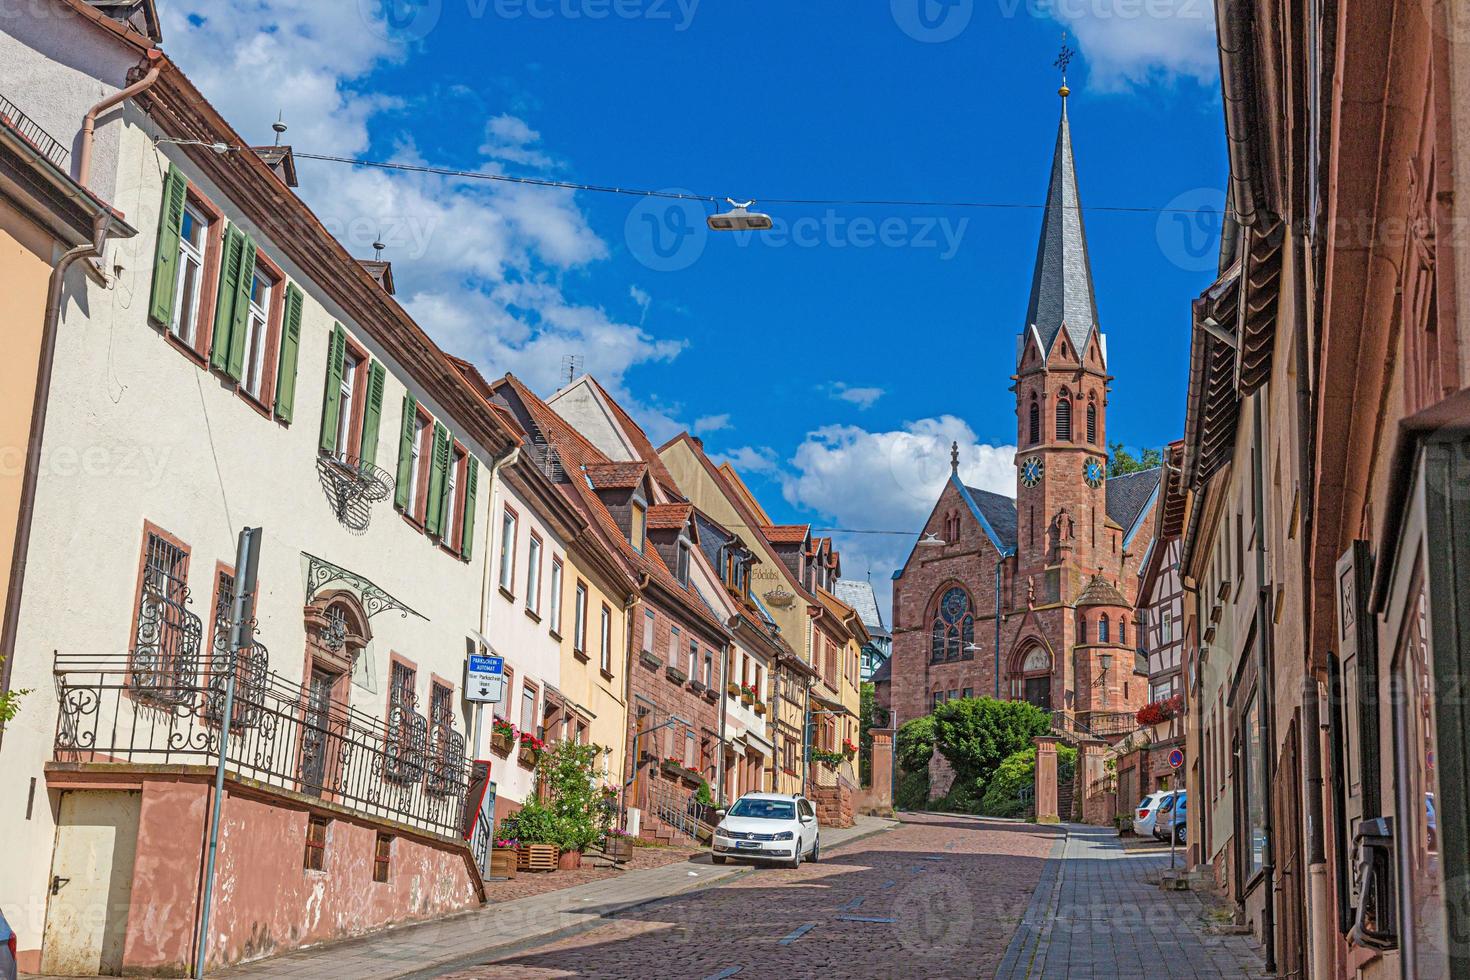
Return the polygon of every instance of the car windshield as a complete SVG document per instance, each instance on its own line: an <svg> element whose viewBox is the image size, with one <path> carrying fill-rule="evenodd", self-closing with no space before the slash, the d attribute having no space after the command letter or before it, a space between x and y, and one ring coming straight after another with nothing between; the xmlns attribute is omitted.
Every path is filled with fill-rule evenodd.
<svg viewBox="0 0 1470 980"><path fill-rule="evenodd" d="M729 811L730 816L746 818L790 820L794 818L795 808L791 801L743 798L737 801Z"/></svg>

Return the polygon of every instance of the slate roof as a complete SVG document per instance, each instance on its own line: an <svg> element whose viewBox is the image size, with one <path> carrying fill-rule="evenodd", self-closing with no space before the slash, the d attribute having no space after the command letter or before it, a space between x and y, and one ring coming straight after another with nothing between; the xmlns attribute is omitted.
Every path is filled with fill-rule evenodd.
<svg viewBox="0 0 1470 980"><path fill-rule="evenodd" d="M873 672L869 679L872 684L877 684L891 681L891 670L892 658L890 657L882 662Z"/></svg>
<svg viewBox="0 0 1470 980"><path fill-rule="evenodd" d="M865 580L838 579L834 584L833 590L837 597L856 611L872 636L888 636L889 632L885 625L871 583Z"/></svg>
<svg viewBox="0 0 1470 980"><path fill-rule="evenodd" d="M1025 325L1037 328L1044 351L1050 351L1063 325L1076 351L1085 351L1089 334L1098 320L1077 183L1065 97L1056 142Z"/></svg>
<svg viewBox="0 0 1470 980"><path fill-rule="evenodd" d="M1108 478L1105 485L1107 517L1114 521L1127 533L1132 531L1134 525L1142 514L1160 482L1162 470L1159 466L1148 469Z"/></svg>
<svg viewBox="0 0 1470 980"><path fill-rule="evenodd" d="M1018 523L1014 499L1005 495L965 485L964 489L1000 541L1002 549L1013 552L1016 548Z"/></svg>

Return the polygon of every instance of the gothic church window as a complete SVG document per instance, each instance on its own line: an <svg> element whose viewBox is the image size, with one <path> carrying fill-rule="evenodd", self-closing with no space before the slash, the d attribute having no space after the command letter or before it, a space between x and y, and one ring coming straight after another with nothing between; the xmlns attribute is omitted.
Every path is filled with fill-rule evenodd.
<svg viewBox="0 0 1470 980"><path fill-rule="evenodd" d="M1040 439L1040 415L1039 406L1033 395L1029 410L1029 421L1028 428L1029 444L1036 444Z"/></svg>
<svg viewBox="0 0 1470 980"><path fill-rule="evenodd" d="M1098 643L1109 643L1109 617L1105 614L1099 619L1098 630Z"/></svg>
<svg viewBox="0 0 1470 980"><path fill-rule="evenodd" d="M1090 444L1097 444L1097 439L1096 425L1097 419L1096 405L1090 403L1087 408L1086 419L1087 441Z"/></svg>
<svg viewBox="0 0 1470 980"><path fill-rule="evenodd" d="M1056 417L1055 432L1057 441L1072 441L1072 404L1069 398L1064 397L1058 400L1056 408Z"/></svg>
<svg viewBox="0 0 1470 980"><path fill-rule="evenodd" d="M931 658L934 662L971 658L972 654L966 653L964 648L973 644L974 636L974 619L968 594L963 588L956 586L944 592L937 605L932 623L932 635Z"/></svg>

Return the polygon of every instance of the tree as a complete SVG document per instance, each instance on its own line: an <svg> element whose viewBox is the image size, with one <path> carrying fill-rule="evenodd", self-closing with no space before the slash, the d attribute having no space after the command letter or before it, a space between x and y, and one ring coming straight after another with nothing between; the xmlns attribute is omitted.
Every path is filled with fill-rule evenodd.
<svg viewBox="0 0 1470 980"><path fill-rule="evenodd" d="M595 786L595 762L602 749L595 745L583 745L568 741L553 743L543 751L537 764L537 779L545 795L544 809L550 811L556 844L564 851L579 851L588 848L600 835L599 820L602 808L602 794Z"/></svg>
<svg viewBox="0 0 1470 980"><path fill-rule="evenodd" d="M934 720L932 716L924 716L905 723L898 729L896 740L896 755L900 768L907 773L926 771L934 750Z"/></svg>
<svg viewBox="0 0 1470 980"><path fill-rule="evenodd" d="M1034 737L1047 734L1050 729L1050 715L1028 702L981 697L950 700L938 706L932 716L934 744L955 772L957 780L987 782L996 768L1008 756L1032 745Z"/></svg>
<svg viewBox="0 0 1470 980"><path fill-rule="evenodd" d="M1109 445L1110 455L1108 466L1108 476L1112 477L1153 468L1161 465L1162 459L1161 451L1153 447L1145 447L1139 456L1135 457L1120 441Z"/></svg>

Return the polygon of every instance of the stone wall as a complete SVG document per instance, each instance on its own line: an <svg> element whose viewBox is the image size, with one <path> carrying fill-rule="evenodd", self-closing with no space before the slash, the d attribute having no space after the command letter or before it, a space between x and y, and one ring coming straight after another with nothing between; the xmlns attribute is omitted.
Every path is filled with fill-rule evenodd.
<svg viewBox="0 0 1470 980"><path fill-rule="evenodd" d="M854 787L845 780L839 778L832 786L813 785L810 790L812 801L816 807L819 825L825 827L847 828L854 825L855 797Z"/></svg>

